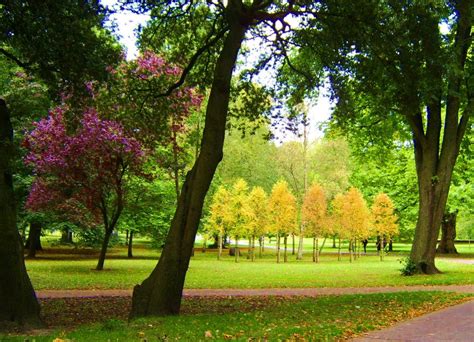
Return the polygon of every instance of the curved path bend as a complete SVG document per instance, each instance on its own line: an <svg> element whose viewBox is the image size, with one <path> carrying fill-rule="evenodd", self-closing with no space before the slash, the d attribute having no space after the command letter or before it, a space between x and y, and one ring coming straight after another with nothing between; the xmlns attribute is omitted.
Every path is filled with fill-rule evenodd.
<svg viewBox="0 0 474 342"><path fill-rule="evenodd" d="M360 337L350 340L354 342L400 341L417 341L421 342L444 341L470 342L474 341L474 300L434 312L397 324L392 327L367 333Z"/></svg>
<svg viewBox="0 0 474 342"><path fill-rule="evenodd" d="M381 287L356 287L334 288L278 288L256 289L184 289L183 297L232 297L255 296L301 296L314 297L328 295L361 294L412 291L444 291L462 293L470 293L474 294L474 285L449 285L427 286L421 285L417 286ZM127 289L123 290L115 289L79 290L71 289L73 290L40 290L36 292L38 298L76 298L99 297L128 297L132 295L132 289Z"/></svg>

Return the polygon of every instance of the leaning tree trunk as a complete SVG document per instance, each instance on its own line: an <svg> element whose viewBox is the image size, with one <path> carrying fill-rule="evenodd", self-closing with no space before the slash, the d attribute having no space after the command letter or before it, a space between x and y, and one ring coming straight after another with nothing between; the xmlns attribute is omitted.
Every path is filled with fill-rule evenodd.
<svg viewBox="0 0 474 342"><path fill-rule="evenodd" d="M40 314L40 307L25 267L22 242L16 224L16 205L14 193L12 172L10 164L13 153L13 131L5 101L0 98L0 237L0 331L5 326L15 325L31 327L41 325Z"/></svg>
<svg viewBox="0 0 474 342"><path fill-rule="evenodd" d="M454 45L449 49L452 55L451 62L447 78L447 86L446 107L443 126L442 112L443 84L443 71L438 63L427 63L427 69L433 77L433 96L428 99L426 104L428 116L425 124L418 105L414 107L407 106L407 118L412 130L414 141L415 160L418 181L419 199L419 206L418 219L410 258L415 264L418 273L432 274L440 272L435 265L436 244L445 208L454 167L470 116L474 109L474 91L468 88L465 92L467 96L466 101L461 101L462 83L467 82L468 72L466 65L467 56L472 42L471 32L473 15L472 7L474 2L470 0L456 2L457 21ZM433 47L431 40L427 47L436 51L441 48L437 45ZM408 99L408 104L418 102ZM437 29L437 23L433 23L433 29Z"/></svg>
<svg viewBox="0 0 474 342"><path fill-rule="evenodd" d="M40 239L42 226L40 222L36 221L32 221L30 224L30 228L27 241L26 242L24 247L28 249L28 258L35 258L37 250L42 250L41 241Z"/></svg>
<svg viewBox="0 0 474 342"><path fill-rule="evenodd" d="M128 258L133 258L133 239L134 231L132 230L130 230L127 244L128 244L128 252L127 254Z"/></svg>
<svg viewBox="0 0 474 342"><path fill-rule="evenodd" d="M134 288L130 317L134 317L150 315L166 315L179 313L183 288L191 254L201 215L204 199L209 187L216 169L223 156L223 147L230 92L230 86L232 74L235 64L247 27L235 18L231 23L215 68L213 81L208 102L200 153L193 167L186 177L161 257L157 265L148 278Z"/></svg>
<svg viewBox="0 0 474 342"><path fill-rule="evenodd" d="M102 240L102 245L98 261L96 268L96 270L103 270L106 254L107 251L110 238L111 235L113 231L113 229L106 229L103 241Z"/></svg>
<svg viewBox="0 0 474 342"><path fill-rule="evenodd" d="M443 217L441 227L442 234L440 242L437 249L437 253L448 254L456 254L458 253L455 246L454 242L456 237L456 223L457 211L452 212L446 212Z"/></svg>

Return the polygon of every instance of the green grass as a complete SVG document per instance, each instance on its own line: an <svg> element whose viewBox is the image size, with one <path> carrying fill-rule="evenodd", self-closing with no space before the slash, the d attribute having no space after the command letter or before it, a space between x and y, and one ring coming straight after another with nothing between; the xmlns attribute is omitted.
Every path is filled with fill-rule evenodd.
<svg viewBox="0 0 474 342"><path fill-rule="evenodd" d="M282 300L281 298L225 299L195 299L184 303L184 311L191 310L182 316L142 319L127 323L121 320L109 320L99 324L82 326L72 331L54 331L42 336L35 336L34 341L51 341L57 337L74 341L143 341L146 337L147 341L163 341L180 340L184 341L225 340L253 341L262 340L307 340L332 341L350 337L363 332L388 326L396 322L463 301L465 296L435 292L332 296L315 298L295 298ZM25 341L28 336L0 336L0 340Z"/></svg>
<svg viewBox="0 0 474 342"><path fill-rule="evenodd" d="M437 266L444 272L440 275L403 277L398 273L401 266L398 256L388 256L381 263L377 256L364 256L352 263L348 262L348 255L343 256L343 261L337 261L337 255L331 254L323 255L319 264L311 263L308 253L303 261L298 261L290 254L288 263L277 264L271 252L267 251L265 257L252 262L242 256L239 263L235 263L233 257L225 256L217 262L215 252L197 252L191 261L185 284L185 288L231 288L332 287L394 286L419 285L474 284L474 266L454 262L444 259L437 261ZM114 249L111 254L112 258L105 261L105 271L93 271L97 261L93 255L83 259L71 259L69 254L66 260L50 260L46 258L35 260L27 260L27 268L35 289L124 289L131 288L145 279L156 265L158 253L144 249L136 249L134 254L141 257L133 260L115 258L126 253L124 249Z"/></svg>

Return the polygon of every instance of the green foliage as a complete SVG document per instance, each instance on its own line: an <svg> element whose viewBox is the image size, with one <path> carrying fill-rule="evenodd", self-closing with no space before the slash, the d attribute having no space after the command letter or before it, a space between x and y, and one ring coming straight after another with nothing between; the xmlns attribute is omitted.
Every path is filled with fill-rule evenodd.
<svg viewBox="0 0 474 342"><path fill-rule="evenodd" d="M400 269L400 273L404 276L411 276L415 274L417 270L417 266L415 262L414 263L410 257L406 257L406 258L401 259L398 261L402 264L402 268Z"/></svg>
<svg viewBox="0 0 474 342"><path fill-rule="evenodd" d="M80 6L74 1L19 1L9 0L2 3L0 10L0 53L14 61L26 71L36 74L50 87L54 96L63 87L67 87L71 90L80 92L85 90L83 83L90 80L103 80L107 78L106 67L119 59L122 49L109 32L103 28L105 16L105 11L98 1L87 1Z"/></svg>

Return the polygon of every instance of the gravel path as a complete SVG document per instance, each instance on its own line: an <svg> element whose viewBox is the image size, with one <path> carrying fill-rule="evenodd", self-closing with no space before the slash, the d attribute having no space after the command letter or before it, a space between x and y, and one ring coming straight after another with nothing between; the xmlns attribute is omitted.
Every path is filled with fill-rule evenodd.
<svg viewBox="0 0 474 342"><path fill-rule="evenodd" d="M352 287L346 288L281 288L259 289L184 289L184 297L226 297L249 296L304 296L313 297L327 295L362 294L391 292L414 291L448 291L462 293L474 293L474 285L454 285L424 286L381 287L364 287L356 288ZM41 290L36 292L38 298L63 298L98 297L103 297L132 296L132 289L121 290L113 289L108 290Z"/></svg>

